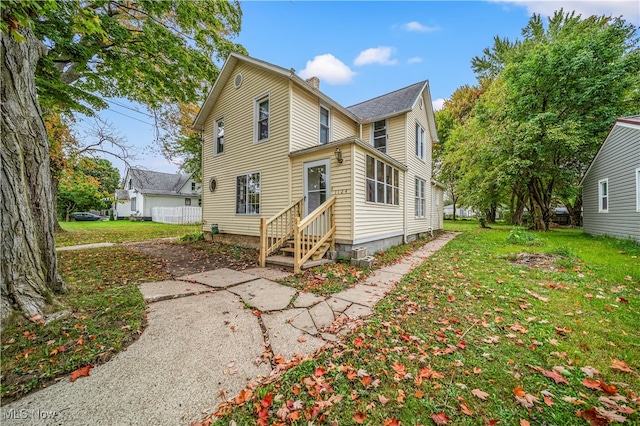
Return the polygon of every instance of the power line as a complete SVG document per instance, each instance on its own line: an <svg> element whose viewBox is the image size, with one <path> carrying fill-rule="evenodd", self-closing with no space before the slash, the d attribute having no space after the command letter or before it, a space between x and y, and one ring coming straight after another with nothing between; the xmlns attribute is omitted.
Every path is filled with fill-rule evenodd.
<svg viewBox="0 0 640 426"><path fill-rule="evenodd" d="M110 99L106 99L102 98L105 102L112 103L119 106L130 110L140 114L151 118L155 118L153 115L146 113L132 107L122 104Z"/></svg>
<svg viewBox="0 0 640 426"><path fill-rule="evenodd" d="M121 115L126 117L143 123L153 127L156 127L156 125L137 118L131 116L115 110L110 108L106 108L110 111Z"/></svg>

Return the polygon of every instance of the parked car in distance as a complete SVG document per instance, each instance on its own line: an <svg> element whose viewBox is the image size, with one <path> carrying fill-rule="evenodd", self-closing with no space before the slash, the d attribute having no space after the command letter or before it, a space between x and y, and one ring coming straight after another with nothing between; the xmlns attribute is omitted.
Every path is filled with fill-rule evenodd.
<svg viewBox="0 0 640 426"><path fill-rule="evenodd" d="M101 217L92 213L86 212L76 212L71 214L71 217L75 219L77 221L96 221L101 220Z"/></svg>

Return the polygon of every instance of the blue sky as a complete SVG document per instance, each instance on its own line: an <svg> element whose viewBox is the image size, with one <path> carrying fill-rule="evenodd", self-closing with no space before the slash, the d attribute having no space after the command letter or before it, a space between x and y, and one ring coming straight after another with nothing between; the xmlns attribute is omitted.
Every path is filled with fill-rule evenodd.
<svg viewBox="0 0 640 426"><path fill-rule="evenodd" d="M620 16L637 26L640 22L640 7L637 1L570 1L500 0L496 1L420 1L398 2L376 1L333 2L315 1L242 1L243 14L242 31L236 41L242 44L251 56L294 70L305 79L313 75L320 77L322 91L343 105L348 106L426 79L430 82L432 99L436 108L459 87L465 84L474 84L476 80L470 66L471 58L482 54L483 49L492 45L494 35L516 40L533 12L548 16L561 7L586 16L594 14ZM112 103L109 110L101 111L100 116L112 123L127 140L140 151L132 164L162 172L177 172L178 166L153 153L155 133L150 117ZM114 165L124 174L124 164L113 160ZM144 107L127 104L132 108L144 111ZM121 99L116 102L125 105Z"/></svg>

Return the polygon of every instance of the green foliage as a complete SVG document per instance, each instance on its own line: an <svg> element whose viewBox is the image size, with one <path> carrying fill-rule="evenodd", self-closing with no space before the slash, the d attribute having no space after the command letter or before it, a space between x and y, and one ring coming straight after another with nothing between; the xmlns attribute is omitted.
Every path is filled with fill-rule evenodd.
<svg viewBox="0 0 640 426"><path fill-rule="evenodd" d="M544 423L580 426L587 423L575 415L578 410L604 406L604 392L587 388L583 383L586 365L599 372L596 378L607 384L616 383L621 397L640 393L640 377L637 373L640 357L637 347L637 306L639 302L640 266L637 250L623 255L607 241L591 238L576 230L552 230L540 235L543 245L532 249L546 252L565 245L577 254L577 267L563 271L547 267L535 268L514 264L502 255L521 252L521 248L503 244L510 228L499 224L490 230L477 228L477 224L456 222L455 226L467 226L467 230L406 276L376 308L374 315L333 347L317 353L269 383L252 389L254 397L241 406L225 407L215 425L253 424L260 413L267 424L278 422L277 414L293 412L291 401L295 401L302 418L291 424L306 424L315 415L319 423L356 424L354 417L358 412L366 416L363 424L433 424L431 415L443 411L451 418L450 425L477 425L499 420L500 424ZM524 408L515 397L514 390L519 387L538 400L531 408ZM612 359L624 360L633 369L631 374L612 369ZM630 281L616 272L618 262L626 262ZM640 415L637 411L625 415L629 424L639 423ZM268 392L274 392L271 403L260 403ZM566 380L557 384L552 378L554 370L561 371L556 377ZM486 401L479 398L474 389L487 393ZM468 408L467 413L462 412L462 403Z"/></svg>
<svg viewBox="0 0 640 426"><path fill-rule="evenodd" d="M200 231L201 232L194 232L188 233L179 238L179 242L183 243L188 242L204 241L204 233Z"/></svg>
<svg viewBox="0 0 640 426"><path fill-rule="evenodd" d="M511 244L522 245L529 245L527 246L536 245L541 245L542 241L533 233L520 226L514 226L507 236L506 241Z"/></svg>
<svg viewBox="0 0 640 426"><path fill-rule="evenodd" d="M158 262L120 247L64 252L59 254L60 269L70 291L56 297L56 310L69 310L69 315L46 325L38 321L29 321L18 315L2 332L2 400L7 401L48 385L55 379L69 374L78 368L86 365L103 363L134 341L142 330L146 306L137 284L148 281L160 281L168 278L167 274L158 267Z"/></svg>
<svg viewBox="0 0 640 426"><path fill-rule="evenodd" d="M116 221L74 222L65 222L60 224L65 232L56 235L56 245L60 247L105 242L119 243L133 241L140 241L155 238L180 237L186 233L196 233L200 230L200 225L180 225L166 224L154 222L133 222L126 220L120 220Z"/></svg>
<svg viewBox="0 0 640 426"><path fill-rule="evenodd" d="M510 202L512 212L527 205L531 207L533 229L546 229L551 217L550 205L555 195L579 207L579 181L615 119L620 116L640 113L637 88L640 83L640 55L636 27L619 19L593 16L584 18L559 11L549 18L545 24L539 15L534 15L523 31L523 39L514 42L496 37L493 47L485 49L483 56L474 58L472 64L484 89L470 110L459 100L470 90L464 86L453 105L444 104L454 116L462 111L466 119L444 133L448 135L443 162L459 168L457 189L464 204L483 211Z"/></svg>

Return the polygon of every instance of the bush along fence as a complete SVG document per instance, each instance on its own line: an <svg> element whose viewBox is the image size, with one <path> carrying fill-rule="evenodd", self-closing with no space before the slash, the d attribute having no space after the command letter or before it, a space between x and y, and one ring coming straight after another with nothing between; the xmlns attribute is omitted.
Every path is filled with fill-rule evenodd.
<svg viewBox="0 0 640 426"><path fill-rule="evenodd" d="M152 207L152 221L171 224L196 224L202 222L202 214L201 207L179 206L181 207Z"/></svg>

